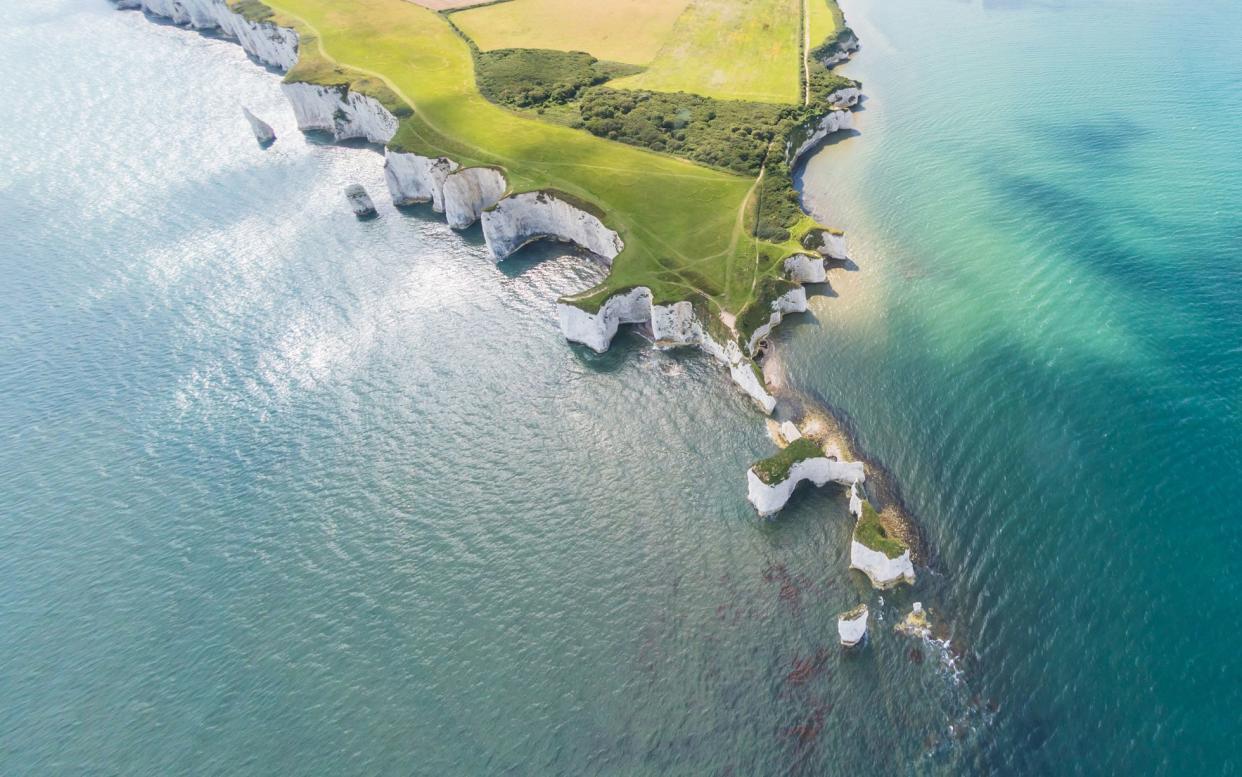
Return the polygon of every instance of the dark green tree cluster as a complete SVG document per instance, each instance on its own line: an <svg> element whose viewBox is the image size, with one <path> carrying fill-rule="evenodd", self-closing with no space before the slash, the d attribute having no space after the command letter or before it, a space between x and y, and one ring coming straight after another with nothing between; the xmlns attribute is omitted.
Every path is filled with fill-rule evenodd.
<svg viewBox="0 0 1242 777"><path fill-rule="evenodd" d="M537 49L502 49L476 53L476 79L481 93L489 100L513 108L536 108L548 104L565 104L575 101L585 88L622 76L637 72L639 68L623 64L601 61L584 52L566 52Z"/></svg>
<svg viewBox="0 0 1242 777"><path fill-rule="evenodd" d="M795 107L752 102L718 100L693 94L621 90L596 86L584 92L580 105L581 126L595 135L658 151L671 153L708 165L747 175L758 175L772 140L782 137L782 125L792 121L800 111Z"/></svg>
<svg viewBox="0 0 1242 777"><path fill-rule="evenodd" d="M790 239L791 235L790 229L803 217L798 194L793 184L791 173L783 158L770 158L757 190L758 202L757 214L754 232L756 237L773 243L782 243Z"/></svg>

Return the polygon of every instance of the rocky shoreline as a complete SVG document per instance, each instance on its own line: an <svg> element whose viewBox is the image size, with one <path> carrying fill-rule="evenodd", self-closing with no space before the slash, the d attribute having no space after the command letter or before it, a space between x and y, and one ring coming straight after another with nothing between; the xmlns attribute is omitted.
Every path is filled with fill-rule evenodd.
<svg viewBox="0 0 1242 777"><path fill-rule="evenodd" d="M563 336L599 352L607 351L621 325L643 325L659 349L696 346L726 367L733 382L768 416L783 402L788 435L819 440L821 454L797 461L784 480L769 484L748 470L748 497L761 516L778 513L800 482L837 483L849 487L850 511L860 523L872 519L886 538L905 547L896 558L858 541L851 542L851 567L864 572L877 589L915 581L912 561L920 558L917 530L904 512L891 506L877 513L859 493L873 465L850 455L849 445L829 415L793 393L773 386L755 358L770 357L766 339L788 314L807 311L806 284L826 281L829 262L849 257L843 234L821 229L803 252L787 257L782 264L788 289L768 300L768 316L744 336L738 335L731 317L711 311L701 300L657 301L647 286L620 289L597 301L560 300L555 307ZM448 157L427 157L390 147L401 120L375 96L351 90L348 85L327 85L295 81L280 84L302 131L326 132L336 141L359 139L384 146L384 177L394 205L429 203L455 230L467 229L479 221L490 256L498 263L535 240L553 240L572 244L608 265L625 248L622 239L591 206L557 190L513 192L502 169L489 166L464 167ZM117 0L117 7L136 9L197 30L214 31L234 40L256 61L285 73L297 65L300 41L297 31L263 20L248 19L221 0ZM831 109L790 137L785 150L787 163L794 164L828 135L853 126L851 109L862 97L858 89L849 88L831 94ZM853 34L823 62L829 66L842 62L859 47Z"/></svg>

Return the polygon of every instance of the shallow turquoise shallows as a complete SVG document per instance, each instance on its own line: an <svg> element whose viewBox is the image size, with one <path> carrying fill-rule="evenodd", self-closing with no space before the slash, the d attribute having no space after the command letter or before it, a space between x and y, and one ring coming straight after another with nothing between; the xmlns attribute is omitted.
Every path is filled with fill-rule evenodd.
<svg viewBox="0 0 1242 777"><path fill-rule="evenodd" d="M659 354L628 333L603 357L566 344L557 330L552 300L600 277L590 263L546 247L494 266L476 229L459 236L426 208L400 213L387 204L378 153L301 137L274 76L228 43L117 11L103 0L21 0L0 4L0 774L330 774L334 775L1237 774L1242 682L1238 625L1242 491L1242 3L1048 0L845 0L864 49L846 71L866 82L858 134L824 148L802 174L807 206L849 232L854 259L776 336L788 382L833 406L900 486L930 548L917 588L878 595L846 568L850 523L839 490L802 491L777 521L760 522L745 501L745 466L773 450L759 416L714 363L695 353ZM891 627L918 599L952 635L951 651L895 635ZM863 600L875 613L869 645L847 656L837 645L835 614ZM362 182L380 205L380 219L355 221L341 190ZM261 150L242 116L243 103L276 127L278 142Z"/></svg>

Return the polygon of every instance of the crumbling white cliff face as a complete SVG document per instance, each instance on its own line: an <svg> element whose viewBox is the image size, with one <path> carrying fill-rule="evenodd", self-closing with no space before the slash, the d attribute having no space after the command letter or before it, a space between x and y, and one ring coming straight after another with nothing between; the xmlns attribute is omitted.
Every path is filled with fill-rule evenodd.
<svg viewBox="0 0 1242 777"><path fill-rule="evenodd" d="M881 551L870 548L856 540L852 540L850 552L850 568L862 571L869 579L873 587L881 590L891 588L904 582L913 585L915 581L915 574L909 549L905 550L902 554L895 558L891 558Z"/></svg>
<svg viewBox="0 0 1242 777"><path fill-rule="evenodd" d="M607 228L599 218L547 191L517 193L501 200L482 214L482 225L485 240L495 260L500 261L527 244L540 239L550 239L572 243L596 255L608 263L623 249L623 243L617 233Z"/></svg>
<svg viewBox="0 0 1242 777"><path fill-rule="evenodd" d="M846 240L844 234L838 232L824 231L821 237L822 242L818 250L821 255L827 258L843 261L849 259Z"/></svg>
<svg viewBox="0 0 1242 777"><path fill-rule="evenodd" d="M594 314L568 303L558 303L557 308L562 333L567 339L584 344L599 353L607 351L620 325L645 323L651 320L652 298L650 290L645 287L639 287L611 295Z"/></svg>
<svg viewBox="0 0 1242 777"><path fill-rule="evenodd" d="M747 471L748 499L760 515L766 517L774 514L783 508L799 483L805 480L821 487L829 482L835 482L849 487L865 480L864 465L861 461L845 462L825 457L817 457L798 461L791 466L786 479L774 484L766 484L752 468Z"/></svg>
<svg viewBox="0 0 1242 777"><path fill-rule="evenodd" d="M771 311L768 322L758 327L750 336L747 342L747 350L751 355L755 354L757 345L761 340L769 335L773 328L781 322L785 314L797 312L805 312L807 308L807 299L805 290L800 287L787 292L771 302Z"/></svg>
<svg viewBox="0 0 1242 777"><path fill-rule="evenodd" d="M834 133L842 130L854 128L853 116L848 110L840 109L827 112L807 132L804 140L794 148L787 148L787 159L791 167L799 160L801 156L814 147L825 138Z"/></svg>
<svg viewBox="0 0 1242 777"><path fill-rule="evenodd" d="M219 30L223 35L236 39L247 53L264 64L287 71L293 67L298 57L298 36L294 30L280 27L269 22L253 22L232 11L223 0L118 0L117 7L140 9L152 15L167 18L175 23L202 30Z"/></svg>
<svg viewBox="0 0 1242 777"><path fill-rule="evenodd" d="M854 107L862 97L862 91L856 87L849 87L834 91L826 97L826 102L830 105L840 108Z"/></svg>
<svg viewBox="0 0 1242 777"><path fill-rule="evenodd" d="M821 58L822 63L829 68L846 61L851 57L853 53L859 50L860 42L853 32L849 30L849 34L838 40L836 46L825 56Z"/></svg>
<svg viewBox="0 0 1242 777"><path fill-rule="evenodd" d="M827 276L823 258L818 256L813 257L806 254L797 254L786 259L784 263L784 269L787 277L793 281L803 283L822 283L826 281Z"/></svg>
<svg viewBox="0 0 1242 777"><path fill-rule="evenodd" d="M507 189L507 183L503 175L499 170L488 167L473 167L458 170L447 177L443 184L445 213L450 227L457 229L466 229L479 219L484 212L501 200Z"/></svg>
<svg viewBox="0 0 1242 777"><path fill-rule="evenodd" d="M689 301L680 301L669 304L652 304L652 294L645 286L619 291L607 300L593 313L566 302L560 302L557 307L562 333L568 340L584 344L598 352L606 351L621 324L649 324L658 347L697 346L727 367L734 382L758 404L765 414L771 414L777 401L768 391L753 362L744 356L737 344L731 338L722 343L708 334Z"/></svg>
<svg viewBox="0 0 1242 777"><path fill-rule="evenodd" d="M443 191L445 179L458 168L457 163L445 157L431 158L411 153L396 152L385 148L385 178L393 203L399 205L430 202L435 211L441 212L445 210Z"/></svg>
<svg viewBox="0 0 1242 777"><path fill-rule="evenodd" d="M375 98L350 90L347 85L328 86L306 83L282 83L281 87L292 106L299 128L304 131L320 131L330 133L335 140L362 138L373 143L386 143L397 133L399 120Z"/></svg>

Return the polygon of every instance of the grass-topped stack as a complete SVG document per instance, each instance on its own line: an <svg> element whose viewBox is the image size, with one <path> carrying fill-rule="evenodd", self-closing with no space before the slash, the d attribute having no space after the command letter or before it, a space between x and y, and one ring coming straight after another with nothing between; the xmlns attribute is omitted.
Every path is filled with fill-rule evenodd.
<svg viewBox="0 0 1242 777"><path fill-rule="evenodd" d="M819 445L807 438L800 438L773 456L755 463L748 471L748 498L761 516L769 516L779 511L785 504L799 483L806 479L819 487L829 482L850 486L865 480L862 462L843 462L827 456Z"/></svg>
<svg viewBox="0 0 1242 777"><path fill-rule="evenodd" d="M851 543L851 568L864 572L875 588L884 589L890 588L903 582L913 584L915 577L909 546L886 527L882 517L867 500L863 500Z"/></svg>

